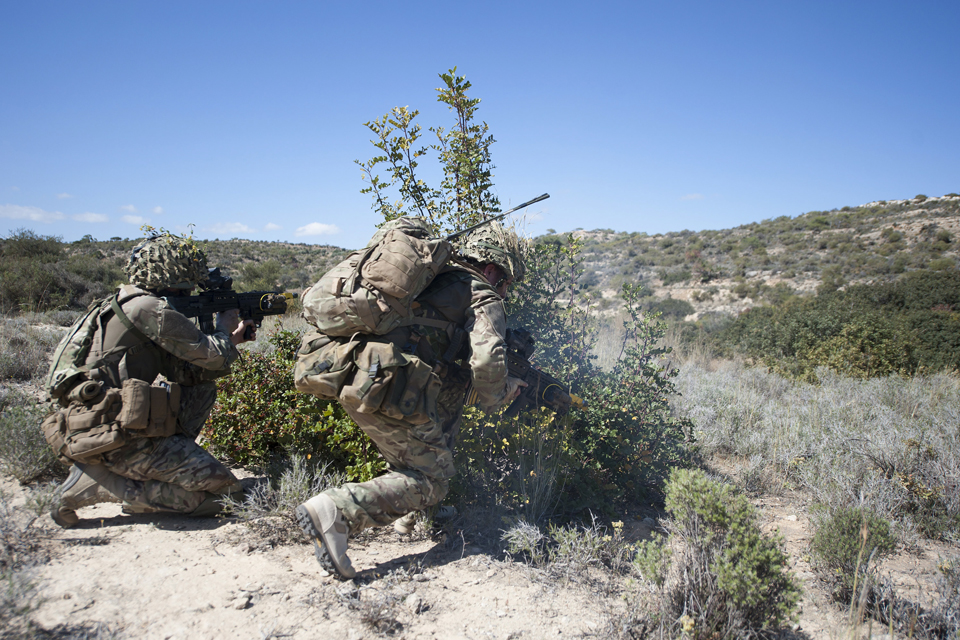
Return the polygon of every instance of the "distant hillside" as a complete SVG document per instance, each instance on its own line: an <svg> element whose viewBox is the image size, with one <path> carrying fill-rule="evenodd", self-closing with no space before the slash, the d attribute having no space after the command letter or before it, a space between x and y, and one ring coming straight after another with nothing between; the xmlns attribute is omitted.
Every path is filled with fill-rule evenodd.
<svg viewBox="0 0 960 640"><path fill-rule="evenodd" d="M794 293L813 293L825 279L832 289L850 284L888 281L907 271L918 269L955 269L960 255L960 196L952 193L942 197L917 196L909 200L883 201L828 211L814 211L792 218L786 216L725 230L696 232L682 231L653 235L602 230L572 232L584 241L585 268L584 282L600 309L614 306L616 293L623 281L642 282L655 297L688 302L693 311L692 320L709 313L736 313L764 301L774 302ZM536 238L538 242L565 241L564 234Z"/></svg>
<svg viewBox="0 0 960 640"><path fill-rule="evenodd" d="M720 231L681 231L655 235L600 230L571 232L584 242L585 271L582 282L598 310L614 310L618 305L616 294L623 282L639 282L674 315L694 320L713 313L735 314L763 302L775 302L795 293L813 293L824 280L832 289L850 284L892 280L904 272L919 269L955 269L960 255L960 195L950 194L942 197L917 196L909 200L883 201L828 211L814 211L792 218L786 216ZM121 269L136 241L128 239L97 240L89 237L70 243L20 230L0 241L0 311L85 305L124 279ZM250 289L282 288L299 292L343 258L349 250L333 246L234 239L203 242L210 264L233 276L238 287ZM537 236L536 242L568 242L569 234Z"/></svg>

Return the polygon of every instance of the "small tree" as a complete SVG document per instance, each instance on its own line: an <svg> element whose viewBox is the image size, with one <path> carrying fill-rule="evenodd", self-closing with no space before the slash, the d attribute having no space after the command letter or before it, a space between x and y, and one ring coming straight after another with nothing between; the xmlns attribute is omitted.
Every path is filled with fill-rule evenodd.
<svg viewBox="0 0 960 640"><path fill-rule="evenodd" d="M562 486L564 511L575 512L586 507L603 510L611 500L639 489L669 463L676 463L684 425L672 418L665 398L676 391L661 359L668 351L656 347L665 330L654 314L642 314L639 307L640 287L624 287L624 297L631 314L622 357L614 372L603 373L595 366L590 352L597 330L596 318L588 312L589 301L581 294L582 242L571 236L529 246L526 279L514 287L507 305L511 325L530 328L539 345L533 362L563 380L587 399L587 411L574 410L563 419L549 412L527 413L509 421L468 408L465 412L457 466L475 490L468 492L460 485L461 496L479 498L485 495L507 496L532 521L550 513L558 504L556 492ZM430 127L437 141L428 147L422 141L417 111L401 106L365 124L375 135L373 142L379 153L366 162L357 161L367 185L361 191L373 195L373 209L389 220L405 214L423 217L439 235L459 231L499 212L499 202L493 191L491 148L494 141L485 122L477 123L478 99L466 95L472 85L454 69L439 76L445 85L437 89L438 101L447 104L455 119L452 127ZM431 149L444 177L437 188L420 178L420 166Z"/></svg>

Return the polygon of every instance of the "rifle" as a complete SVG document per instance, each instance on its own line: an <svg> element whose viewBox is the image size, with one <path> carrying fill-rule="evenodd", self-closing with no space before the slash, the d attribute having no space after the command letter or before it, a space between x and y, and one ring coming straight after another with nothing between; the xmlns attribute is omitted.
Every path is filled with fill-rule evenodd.
<svg viewBox="0 0 960 640"><path fill-rule="evenodd" d="M548 407L562 416L573 406L583 409L586 405L583 399L569 392L569 388L558 380L533 366L529 361L535 349L535 341L529 331L523 328L515 329L508 328L506 333L508 375L523 380L529 386L521 387L520 394L502 415L507 418L513 418L525 409Z"/></svg>
<svg viewBox="0 0 960 640"><path fill-rule="evenodd" d="M463 230L448 235L445 239L452 242L455 239L491 222L496 221L512 213L535 203L550 198L549 194L545 193L535 198L521 204L503 213L491 217Z"/></svg>
<svg viewBox="0 0 960 640"><path fill-rule="evenodd" d="M238 309L241 321L252 319L259 328L265 316L282 315L287 311L288 301L296 298L297 294L269 291L254 291L239 293L232 289L232 278L221 274L219 268L209 270L208 280L200 284L202 291L196 296L171 296L166 299L177 311L190 318L198 318L201 330L208 335L215 331L213 314ZM253 336L253 329L248 326L244 337L250 340Z"/></svg>

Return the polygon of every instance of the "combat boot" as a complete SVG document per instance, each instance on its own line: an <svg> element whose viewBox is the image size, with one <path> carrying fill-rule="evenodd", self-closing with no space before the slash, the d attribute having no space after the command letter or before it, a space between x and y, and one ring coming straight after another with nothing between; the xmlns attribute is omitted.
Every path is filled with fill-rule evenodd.
<svg viewBox="0 0 960 640"><path fill-rule="evenodd" d="M295 508L295 517L306 535L313 541L316 556L322 567L329 572L338 574L342 579L351 579L356 576L356 571L346 553L348 544L349 526L341 511L329 496L320 494Z"/></svg>
<svg viewBox="0 0 960 640"><path fill-rule="evenodd" d="M85 471L90 467L82 468L78 465L74 465L68 477L61 486L61 494L59 502L54 504L50 513L53 520L60 526L64 528L70 528L78 524L79 520L75 510L83 507L105 502L121 502L120 498L105 487ZM104 472L122 481L123 479L110 473L104 468ZM121 493L123 484L118 484ZM98 472L96 476L103 476Z"/></svg>

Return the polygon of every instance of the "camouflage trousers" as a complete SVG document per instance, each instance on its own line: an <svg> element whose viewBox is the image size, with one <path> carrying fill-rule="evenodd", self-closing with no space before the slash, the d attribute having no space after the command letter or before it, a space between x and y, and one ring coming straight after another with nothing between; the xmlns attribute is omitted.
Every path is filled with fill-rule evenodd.
<svg viewBox="0 0 960 640"><path fill-rule="evenodd" d="M239 482L229 470L194 441L211 412L216 396L216 386L212 382L183 388L177 429L183 432L169 437L147 438L128 432L129 441L123 446L103 455L103 463L112 473L126 478L126 490L121 498L136 510L141 509L185 513L193 512L211 494L226 494L241 490Z"/></svg>
<svg viewBox="0 0 960 640"><path fill-rule="evenodd" d="M348 483L325 492L342 512L354 534L368 527L387 525L410 512L425 509L439 503L446 495L449 488L449 481L456 473L454 465L454 448L460 425L464 399L464 388L460 385L445 385L441 388L438 400L439 421L420 425L412 425L377 414L358 413L345 404L348 413L373 442L391 469L386 474L362 483Z"/></svg>

